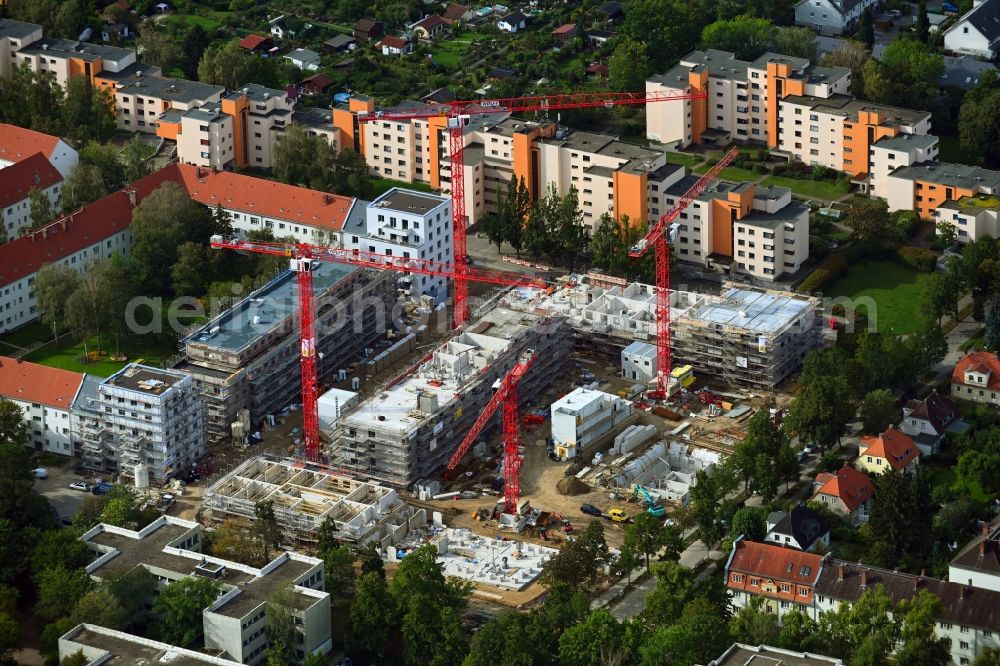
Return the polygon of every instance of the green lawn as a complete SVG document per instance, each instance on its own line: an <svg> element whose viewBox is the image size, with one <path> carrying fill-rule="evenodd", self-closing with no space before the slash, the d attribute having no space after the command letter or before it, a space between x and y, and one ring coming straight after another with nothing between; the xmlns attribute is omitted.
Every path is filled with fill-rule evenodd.
<svg viewBox="0 0 1000 666"><path fill-rule="evenodd" d="M666 161L671 164L680 165L690 168L695 167L703 162L703 157L699 155L695 155L673 152L666 152Z"/></svg>
<svg viewBox="0 0 1000 666"><path fill-rule="evenodd" d="M951 487L957 479L957 475L956 471L953 467L949 467L937 465L926 465L925 469L928 473L928 479L932 488L940 486ZM994 498L988 494L976 483L969 483L968 488L972 498L979 502L986 503L991 501Z"/></svg>
<svg viewBox="0 0 1000 666"><path fill-rule="evenodd" d="M432 55L434 62L448 69L457 69L462 61L471 44L486 39L486 35L476 32L466 32L448 39L437 42L432 50Z"/></svg>
<svg viewBox="0 0 1000 666"><path fill-rule="evenodd" d="M848 272L828 289L824 290L824 295L834 298L845 297L853 299L870 298L875 302L876 313L868 313L869 322L875 325L880 333L892 330L895 334L907 334L915 331L921 318L923 296L931 274L918 272L893 260L864 260L853 265Z"/></svg>
<svg viewBox="0 0 1000 666"><path fill-rule="evenodd" d="M162 22L166 24L183 25L189 28L196 26L200 26L206 31L214 30L219 27L220 21L207 17L195 14L175 14L162 20Z"/></svg>
<svg viewBox="0 0 1000 666"><path fill-rule="evenodd" d="M372 178L374 189L373 198L377 197L394 187L397 187L426 192L432 192L433 190L428 184L420 182L407 183L405 182L382 178Z"/></svg>
<svg viewBox="0 0 1000 666"><path fill-rule="evenodd" d="M764 179L763 184L767 186L774 186L787 187L797 194L804 196L825 200L834 200L848 193L851 185L846 180L840 179L834 181L828 180L818 181L789 178L781 176L770 176Z"/></svg>
<svg viewBox="0 0 1000 666"><path fill-rule="evenodd" d="M61 339L59 347L50 345L26 355L24 360L77 372L86 373L106 377L112 375L128 363L141 360L148 365L159 365L164 359L176 354L176 346L172 343L168 344L154 336L141 336L122 340L121 351L128 357L128 361L114 361L107 359L94 363L81 363L84 353L83 341L74 342L68 338L65 345ZM114 351L114 340L104 340L104 350ZM96 339L90 341L90 350L96 350Z"/></svg>
<svg viewBox="0 0 1000 666"><path fill-rule="evenodd" d="M752 170L736 167L727 167L721 172L720 179L732 182L755 181L760 178L760 174L758 174ZM710 170L712 166L711 159L709 163L693 168L693 172L700 174L704 174Z"/></svg>
<svg viewBox="0 0 1000 666"><path fill-rule="evenodd" d="M833 228L828 235L829 239L839 242L844 242L850 239L853 234L849 231L838 228Z"/></svg>

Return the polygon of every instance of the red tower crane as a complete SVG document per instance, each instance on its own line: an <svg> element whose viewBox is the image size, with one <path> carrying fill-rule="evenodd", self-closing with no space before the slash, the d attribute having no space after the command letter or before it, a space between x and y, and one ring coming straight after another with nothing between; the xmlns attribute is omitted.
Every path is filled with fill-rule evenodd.
<svg viewBox="0 0 1000 666"><path fill-rule="evenodd" d="M520 493L519 473L521 462L519 450L520 443L518 399L518 383L537 359L534 349L528 349L519 358L518 363L501 379L499 387L482 411L472 427L449 461L447 467L447 471L453 471L498 409L502 407L502 430L503 452L502 470L504 481L504 493L505 513L516 513Z"/></svg>
<svg viewBox="0 0 1000 666"><path fill-rule="evenodd" d="M369 268L443 277L454 279L457 275L456 267L448 263L430 260L414 259L348 249L343 249L299 243L261 242L216 236L211 237L210 244L212 248L245 251L289 258L291 268L297 275L300 324L300 346L303 416L304 449L306 459L314 462L319 460L320 446L318 415L317 347L316 338L312 272L316 261L327 261ZM514 273L462 267L462 276L465 280L510 286L546 287L545 282L531 276Z"/></svg>
<svg viewBox="0 0 1000 666"><path fill-rule="evenodd" d="M655 253L656 300L655 306L657 358L658 365L656 390L649 392L650 399L659 400L668 397L670 376L672 371L671 342L671 319L669 295L670 283L670 272L669 241L673 240L674 231L673 223L680 213L716 179L723 169L735 159L739 152L738 148L733 148L715 165L696 182L650 229L646 236L630 249L629 255L634 258L643 257L652 247Z"/></svg>
<svg viewBox="0 0 1000 666"><path fill-rule="evenodd" d="M457 329L468 320L468 287L466 275L466 238L464 178L464 141L463 130L473 115L544 112L573 109L621 106L690 99L707 99L707 92L686 93L672 90L665 92L589 92L474 100L457 100L420 109L382 110L371 113L361 112L358 116L359 122L395 121L446 117L448 122L452 207L453 258L455 266L454 293L454 325Z"/></svg>

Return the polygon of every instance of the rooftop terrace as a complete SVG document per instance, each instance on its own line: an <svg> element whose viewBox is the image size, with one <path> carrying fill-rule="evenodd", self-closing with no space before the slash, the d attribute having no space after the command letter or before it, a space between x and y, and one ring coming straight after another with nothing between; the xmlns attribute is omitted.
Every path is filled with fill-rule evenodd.
<svg viewBox="0 0 1000 666"><path fill-rule="evenodd" d="M104 381L104 385L112 386L153 395L160 395L187 377L182 373L159 369L141 365L130 364Z"/></svg>

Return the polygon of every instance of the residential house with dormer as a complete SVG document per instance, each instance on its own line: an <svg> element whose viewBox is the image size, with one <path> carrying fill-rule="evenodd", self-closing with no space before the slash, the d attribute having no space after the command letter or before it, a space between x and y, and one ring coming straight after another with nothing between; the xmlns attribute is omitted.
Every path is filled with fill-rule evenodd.
<svg viewBox="0 0 1000 666"><path fill-rule="evenodd" d="M967 355L956 364L952 377L952 397L979 403L997 405L1000 394L1000 360L995 353L984 351L976 351Z"/></svg>
<svg viewBox="0 0 1000 666"><path fill-rule="evenodd" d="M946 50L956 53L971 55L992 60L1000 51L1000 0L975 0L972 9L944 32L944 46Z"/></svg>
<svg viewBox="0 0 1000 666"><path fill-rule="evenodd" d="M890 427L877 437L863 436L859 444L859 454L854 464L858 470L875 474L880 474L891 471L899 471L909 473L914 472L919 464L920 451L912 438L894 427Z"/></svg>
<svg viewBox="0 0 1000 666"><path fill-rule="evenodd" d="M837 514L846 517L853 526L858 526L868 520L868 506L873 496L874 487L866 474L852 467L845 466L834 474L821 473L816 476L814 484L816 492L813 498Z"/></svg>
<svg viewBox="0 0 1000 666"><path fill-rule="evenodd" d="M966 545L950 563L948 573L949 580L962 581L970 581L976 587L993 590L1000 592L1000 518L996 518L990 523L981 523L980 533Z"/></svg>
<svg viewBox="0 0 1000 666"><path fill-rule="evenodd" d="M960 413L952 400L934 391L925 400L909 400L902 409L903 419L898 428L913 439L923 456L938 454L946 431L959 429L962 425Z"/></svg>
<svg viewBox="0 0 1000 666"><path fill-rule="evenodd" d="M830 542L830 527L826 519L819 513L802 505L798 505L788 512L776 512L769 515L766 525L768 530L765 538L766 542L811 552L828 550Z"/></svg>

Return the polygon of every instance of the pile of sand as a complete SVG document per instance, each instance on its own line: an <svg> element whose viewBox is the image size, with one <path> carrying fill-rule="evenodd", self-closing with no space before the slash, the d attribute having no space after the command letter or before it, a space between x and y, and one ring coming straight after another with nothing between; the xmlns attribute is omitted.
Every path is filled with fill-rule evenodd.
<svg viewBox="0 0 1000 666"><path fill-rule="evenodd" d="M557 484L557 489L560 494L567 496L575 496L589 493L591 489L587 484L574 476L569 476L561 479Z"/></svg>

